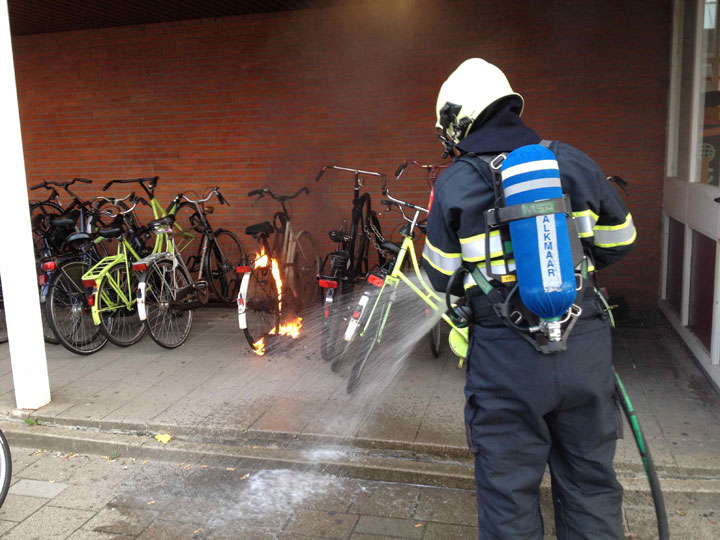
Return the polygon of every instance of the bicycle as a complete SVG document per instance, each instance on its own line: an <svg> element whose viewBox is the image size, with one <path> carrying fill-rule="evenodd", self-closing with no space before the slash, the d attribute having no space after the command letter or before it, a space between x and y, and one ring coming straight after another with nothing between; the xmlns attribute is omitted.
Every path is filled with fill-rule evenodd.
<svg viewBox="0 0 720 540"><path fill-rule="evenodd" d="M352 208L349 230L345 219L341 228L329 232L329 237L336 245L335 250L327 255L321 264L318 279L318 284L324 292L323 316L321 330L321 355L327 361L334 360L336 345L343 325L346 321L347 302L340 302L338 297L351 292L358 281L365 278L370 268L369 260L370 242L378 253L378 264L383 260L379 244L383 240L379 219L371 207L371 196L367 191L360 196L360 189L364 184L364 176L374 176L384 179L385 175L381 173L366 171L333 165L325 165L317 175L314 181L319 182L326 170L331 169L353 173L354 177Z"/></svg>
<svg viewBox="0 0 720 540"><path fill-rule="evenodd" d="M237 263L245 257L245 251L236 235L231 231L221 228L213 229L208 219L208 215L214 213L214 208L204 205L215 196L220 204L230 206L229 202L221 193L218 187L212 187L207 194L203 193L203 198L193 200L182 194L177 195L179 199L183 201L180 206L184 209L189 208L187 212L189 228L203 238L200 242L193 245L184 244L177 250L182 254L189 273L198 275L196 283L205 279L216 297L223 303L230 304L236 300L239 286L236 270Z"/></svg>
<svg viewBox="0 0 720 540"><path fill-rule="evenodd" d="M143 271L139 279L137 292L138 312L153 340L164 348L176 348L186 341L192 324L192 310L207 304L209 300L209 286L217 286L222 296L231 293L237 294L237 278L235 272L235 264L246 257L241 245L232 233L219 229L213 232L201 207L215 195L221 204L228 204L216 186L204 199L195 201L184 195L178 195L195 207L197 214L192 220L195 224L195 230L203 235L200 251L204 261L200 266L198 278L194 282L190 276L190 272L177 246L172 232L174 217L168 216L148 223L147 227L165 243L164 249L134 263L132 267L133 271ZM223 247L218 240L227 237L230 241ZM230 269L232 280L228 280L226 268ZM216 269L213 275L213 257Z"/></svg>
<svg viewBox="0 0 720 540"><path fill-rule="evenodd" d="M363 291L351 316L344 334L345 346L342 355L334 360L331 369L336 370L344 358L353 355L355 359L347 385L347 393L352 392L358 385L364 369L373 352L374 346L382 341L383 333L393 304L396 300L399 283L404 283L429 306L432 311L459 333L464 334L453 322L445 311L445 300L428 285L420 269L414 245L415 229L424 230L424 225L418 222L420 215L428 212L427 208L393 197L383 182L382 191L386 198L380 202L389 209L397 207L407 224L401 229L402 241L399 245L388 241L382 243L381 247L392 255L387 262L368 275L367 281L370 287ZM419 284L416 284L402 271L409 253L412 271ZM405 167L412 162L405 162L396 173L396 177L400 176ZM414 212L411 218L406 215L404 209ZM462 357L459 362L460 367L464 361Z"/></svg>
<svg viewBox="0 0 720 540"><path fill-rule="evenodd" d="M3 432L0 429L0 508L4 503L9 490L12 476L12 458L8 442Z"/></svg>
<svg viewBox="0 0 720 540"><path fill-rule="evenodd" d="M8 341L7 325L6 322L4 304L4 300L1 279L0 282L0 344L4 343Z"/></svg>
<svg viewBox="0 0 720 540"><path fill-rule="evenodd" d="M242 275L239 293L237 298L239 326L254 352L264 354L266 337L285 332L279 323L282 314L301 314L313 304L313 298L320 299L316 280L319 271L320 261L312 234L306 231L295 232L292 227L292 216L287 203L302 193L309 194L309 188L304 187L291 195L276 195L267 187L248 192L248 197L256 197L252 205L267 195L281 204L281 211L274 213L272 224L268 221L247 227L245 232L259 243L260 251L252 262L246 258L237 268L237 272ZM274 234L272 249L268 239ZM292 334L296 335L297 329L289 329Z"/></svg>
<svg viewBox="0 0 720 540"><path fill-rule="evenodd" d="M99 327L101 333L111 342L119 346L129 346L140 340L145 333L145 325L138 319L136 303L137 274L131 271L131 262L139 260L144 256L147 249L135 249L133 245L137 246L141 230L136 228L136 221L131 215L138 203L150 205L147 201L132 194L120 199L97 198L107 201L118 210L111 227L98 230L97 234L108 240L117 239L118 247L116 255L111 255L102 259L81 276L82 285L90 290L87 299L94 325ZM121 207L126 200L132 201L132 206L128 208ZM156 249L161 244L156 241Z"/></svg>

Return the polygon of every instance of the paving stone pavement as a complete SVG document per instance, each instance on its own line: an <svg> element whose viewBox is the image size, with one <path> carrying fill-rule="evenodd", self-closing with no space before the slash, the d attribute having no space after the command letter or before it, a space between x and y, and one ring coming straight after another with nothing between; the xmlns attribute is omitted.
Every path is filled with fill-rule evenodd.
<svg viewBox="0 0 720 540"><path fill-rule="evenodd" d="M82 540L115 539L119 540L222 539L243 540L329 538L358 540L387 538L457 540L477 538L475 495L474 491L342 478L312 471L251 469L228 462L225 466L140 460L125 456L95 456L14 447L13 454L13 480L7 500L0 510L0 534L3 539L36 540L57 539ZM720 494L666 494L672 537L703 540L720 538ZM652 503L646 495L634 493L624 502L626 538L636 540L656 538ZM549 529L546 538L554 538L548 500L543 503L544 520Z"/></svg>

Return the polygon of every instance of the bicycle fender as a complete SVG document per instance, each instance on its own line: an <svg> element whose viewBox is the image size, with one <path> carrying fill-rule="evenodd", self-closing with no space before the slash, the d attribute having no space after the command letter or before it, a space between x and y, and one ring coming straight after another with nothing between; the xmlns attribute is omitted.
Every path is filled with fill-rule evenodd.
<svg viewBox="0 0 720 540"><path fill-rule="evenodd" d="M238 294L237 301L238 308L237 309L239 328L243 330L247 329L247 324L245 312L246 312L246 302L251 272L247 272L243 274Z"/></svg>
<svg viewBox="0 0 720 540"><path fill-rule="evenodd" d="M137 304L137 309L138 315L141 321L145 321L147 317L145 300L146 298L146 277L144 274L138 284L138 287L136 292Z"/></svg>

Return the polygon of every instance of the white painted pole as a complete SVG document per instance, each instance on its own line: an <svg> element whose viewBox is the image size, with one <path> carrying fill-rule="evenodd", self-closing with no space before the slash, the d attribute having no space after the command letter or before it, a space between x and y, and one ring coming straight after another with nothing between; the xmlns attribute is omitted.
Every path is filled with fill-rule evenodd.
<svg viewBox="0 0 720 540"><path fill-rule="evenodd" d="M3 168L2 193L0 200L0 274L2 278L3 294L16 403L18 409L36 409L50 402L50 390L41 319L29 211L20 123L7 2L0 2L0 116L3 120L0 126L0 162Z"/></svg>

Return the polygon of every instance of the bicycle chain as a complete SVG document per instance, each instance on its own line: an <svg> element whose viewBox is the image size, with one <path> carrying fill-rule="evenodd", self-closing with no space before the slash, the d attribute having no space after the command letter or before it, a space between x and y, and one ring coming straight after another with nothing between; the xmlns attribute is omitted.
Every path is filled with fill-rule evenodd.
<svg viewBox="0 0 720 540"><path fill-rule="evenodd" d="M374 247L378 252L382 252L382 248L378 243L375 238L379 239L380 243L384 243L385 239L378 229L369 221L363 229L365 234L372 243ZM372 229L372 235L370 231L369 232L367 225Z"/></svg>

